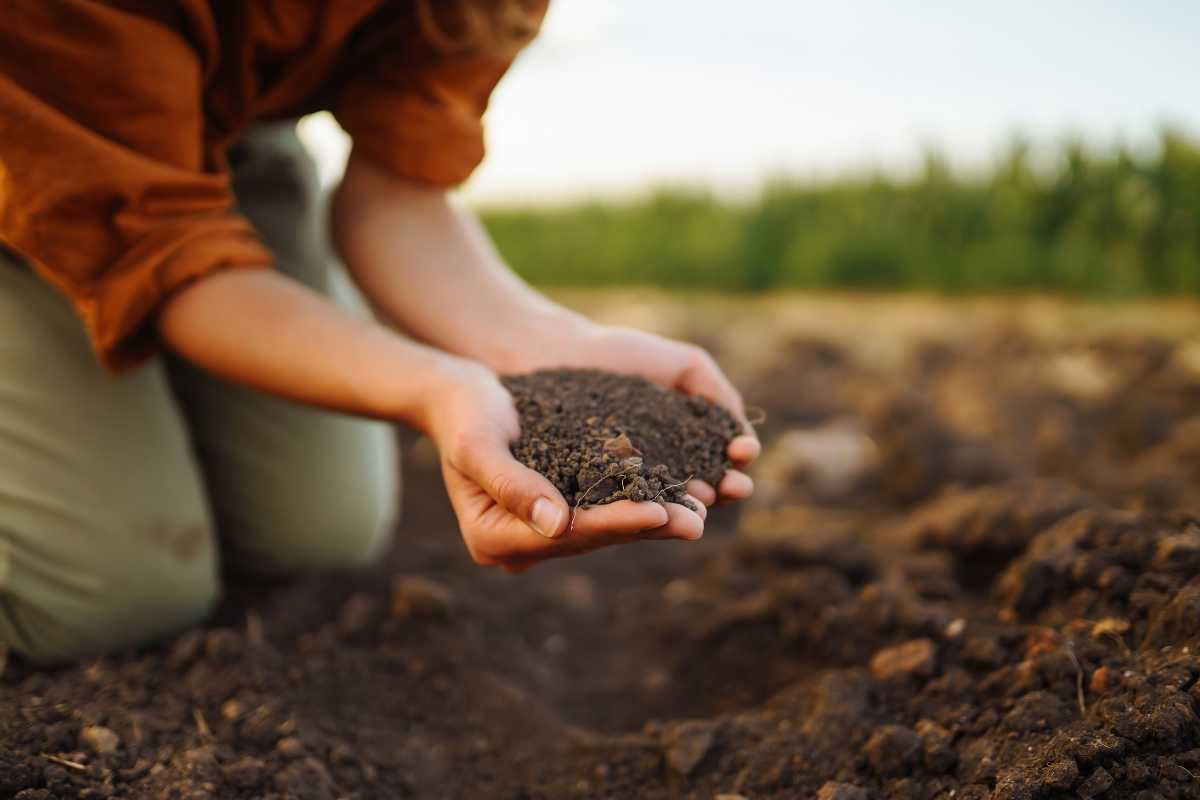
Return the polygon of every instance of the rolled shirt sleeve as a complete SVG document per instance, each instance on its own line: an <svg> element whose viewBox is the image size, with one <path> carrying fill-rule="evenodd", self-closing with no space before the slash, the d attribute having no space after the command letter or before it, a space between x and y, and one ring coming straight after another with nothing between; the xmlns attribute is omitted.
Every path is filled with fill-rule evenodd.
<svg viewBox="0 0 1200 800"><path fill-rule="evenodd" d="M234 212L228 175L206 166L202 96L203 70L194 48L178 33L151 20L85 0L13 0L6 9L0 31L0 243L28 261L36 272L70 298L103 364L113 370L134 364L155 352L152 316L164 299L185 284L221 268L270 266L271 258L248 222Z"/></svg>
<svg viewBox="0 0 1200 800"><path fill-rule="evenodd" d="M355 151L403 178L435 186L454 186L466 180L483 159L485 149L483 119L492 92L512 63L512 58L485 48L443 52L422 35L411 12L381 24L371 42L362 43L361 66L336 96L333 113L352 140ZM535 2L533 13L544 16L547 3Z"/></svg>

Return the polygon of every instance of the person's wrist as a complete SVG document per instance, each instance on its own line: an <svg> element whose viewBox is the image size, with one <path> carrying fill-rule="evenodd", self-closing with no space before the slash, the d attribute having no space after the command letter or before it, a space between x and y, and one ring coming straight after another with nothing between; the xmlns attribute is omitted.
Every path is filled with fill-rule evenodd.
<svg viewBox="0 0 1200 800"><path fill-rule="evenodd" d="M549 309L528 315L504 337L497 338L495 351L487 361L499 374L520 374L557 366L569 366L579 360L583 351L597 335L602 326L577 313L557 306Z"/></svg>
<svg viewBox="0 0 1200 800"><path fill-rule="evenodd" d="M453 413L461 398L477 394L482 386L495 380L494 374L482 364L452 355L439 354L428 374L425 389L420 394L420 400L414 425L418 430L437 441L445 427L442 423L446 416Z"/></svg>

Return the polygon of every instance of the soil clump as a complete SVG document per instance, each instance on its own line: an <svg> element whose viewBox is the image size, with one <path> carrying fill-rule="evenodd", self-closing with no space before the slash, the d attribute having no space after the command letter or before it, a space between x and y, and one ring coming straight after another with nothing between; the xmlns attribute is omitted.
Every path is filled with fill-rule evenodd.
<svg viewBox="0 0 1200 800"><path fill-rule="evenodd" d="M728 411L704 399L657 386L640 377L596 370L556 369L503 378L520 415L521 437L511 448L516 459L548 478L572 506L598 505L621 500L671 502L692 505L686 494L686 481L695 478L716 486L729 465L725 453L729 441L740 432L740 426Z"/></svg>

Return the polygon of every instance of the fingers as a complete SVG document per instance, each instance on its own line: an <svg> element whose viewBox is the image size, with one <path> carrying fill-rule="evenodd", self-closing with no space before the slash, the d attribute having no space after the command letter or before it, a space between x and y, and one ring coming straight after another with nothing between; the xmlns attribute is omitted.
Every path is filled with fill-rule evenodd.
<svg viewBox="0 0 1200 800"><path fill-rule="evenodd" d="M569 523L569 508L559 492L545 477L518 462L511 455L505 442L493 440L486 441L474 440L465 444L458 454L457 461L466 476L477 483L498 505L543 537L556 538L565 533Z"/></svg>
<svg viewBox="0 0 1200 800"><path fill-rule="evenodd" d="M707 511L701 503L696 505L704 511L695 511L681 504L669 503L665 506L669 519L665 528L673 533L670 538L678 538L688 540L695 540L703 537L704 521Z"/></svg>
<svg viewBox="0 0 1200 800"><path fill-rule="evenodd" d="M541 552L512 556L501 562L496 562L504 570L513 574L524 572L546 559L576 555L616 544L624 544L642 540L684 539L690 542L703 537L703 518L707 513L702 504L698 503L699 513L678 504L671 503L659 507L664 512L659 518L667 520L663 525L635 534L602 536L586 535L576 539L573 530L571 535L553 543L540 540L542 547L553 545ZM601 506L587 509L587 511L606 508ZM642 506L655 504L639 503L634 505ZM525 536L526 540L536 538Z"/></svg>
<svg viewBox="0 0 1200 800"><path fill-rule="evenodd" d="M696 503L699 512L681 504L633 503L626 501L580 510L575 526L569 538L575 540L570 552L554 552L550 557L589 551L599 547L642 539L661 540L670 539L695 540L702 537L707 509L694 498L689 498ZM610 515L603 512L612 506L653 507L658 509L658 524L633 534L617 534L602 531L610 522Z"/></svg>
<svg viewBox="0 0 1200 800"><path fill-rule="evenodd" d="M707 351L697 347L692 349L688 365L680 375L676 387L687 393L701 396L723 406L745 424L745 413L743 401L740 394L733 386Z"/></svg>
<svg viewBox="0 0 1200 800"><path fill-rule="evenodd" d="M684 391L704 397L725 407L741 422L745 432L731 440L727 449L728 458L738 467L745 467L755 460L761 452L761 446L752 426L747 419L743 402L740 395L707 352L697 348L694 352L691 363L682 374L677 387Z"/></svg>
<svg viewBox="0 0 1200 800"><path fill-rule="evenodd" d="M697 479L693 479L687 483L686 488L688 493L703 506L710 506L716 502L717 496L716 490L709 483Z"/></svg>
<svg viewBox="0 0 1200 800"><path fill-rule="evenodd" d="M753 493L753 480L747 475L739 470L731 469L726 472L716 489L704 482L697 480L690 481L687 486L690 496L702 507L722 503L746 499ZM707 510L702 511L702 519L706 517Z"/></svg>
<svg viewBox="0 0 1200 800"><path fill-rule="evenodd" d="M727 449L727 455L734 464L740 467L744 467L757 459L761 452L761 445L757 437L749 434L738 436L731 440Z"/></svg>
<svg viewBox="0 0 1200 800"><path fill-rule="evenodd" d="M481 563L511 566L527 561L578 554L610 545L629 543L648 536L648 532L654 532L657 538L687 538L682 535L675 535L668 510L659 503L620 501L608 504L578 509L567 533L554 539L537 536L515 520L505 524L494 524L489 529L469 533L468 545L477 561Z"/></svg>
<svg viewBox="0 0 1200 800"><path fill-rule="evenodd" d="M571 528L571 536L582 540L601 539L606 536L632 534L658 528L668 523L668 516L663 506L657 503L624 501L580 508L575 514L574 524Z"/></svg>
<svg viewBox="0 0 1200 800"><path fill-rule="evenodd" d="M735 469L730 469L725 474L716 489L704 482L697 480L690 481L687 487L690 495L699 503L706 506L745 499L752 495L754 487L753 480L745 473Z"/></svg>
<svg viewBox="0 0 1200 800"><path fill-rule="evenodd" d="M753 480L747 475L737 470L728 470L717 487L717 493L722 501L727 501L745 499L753 493Z"/></svg>
<svg viewBox="0 0 1200 800"><path fill-rule="evenodd" d="M678 503L669 503L664 506L667 513L668 519L667 523L659 529L649 532L646 538L653 539L670 539L697 540L703 536L704 520L701 514ZM703 509L703 504L698 506Z"/></svg>

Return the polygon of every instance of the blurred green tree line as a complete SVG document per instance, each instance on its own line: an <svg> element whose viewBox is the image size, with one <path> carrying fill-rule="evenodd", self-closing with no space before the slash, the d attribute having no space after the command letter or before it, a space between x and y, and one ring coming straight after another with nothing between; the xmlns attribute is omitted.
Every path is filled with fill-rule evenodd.
<svg viewBox="0 0 1200 800"><path fill-rule="evenodd" d="M1166 130L1150 153L1138 154L1126 148L1100 152L1076 142L1057 146L1047 167L1036 168L1029 144L1018 140L983 174L956 174L938 154L928 154L920 173L906 179L872 174L809 183L785 178L770 182L750 201L728 202L702 190L663 189L637 201L583 203L554 208L486 209L481 216L502 251L522 276L542 286L651 285L745 291L791 288L928 289L946 291L1042 290L1109 295L1200 293L1200 142L1178 131Z"/></svg>

